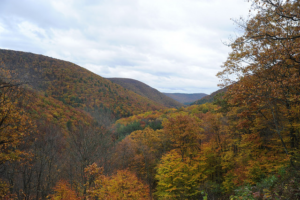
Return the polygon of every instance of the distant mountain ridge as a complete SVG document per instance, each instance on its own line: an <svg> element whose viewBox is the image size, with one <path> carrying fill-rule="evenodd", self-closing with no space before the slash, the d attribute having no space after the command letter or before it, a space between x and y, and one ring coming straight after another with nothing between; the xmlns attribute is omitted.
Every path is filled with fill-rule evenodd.
<svg viewBox="0 0 300 200"><path fill-rule="evenodd" d="M204 93L195 93L191 94L179 93L162 93L169 97L183 104L188 105L206 96L208 95Z"/></svg>
<svg viewBox="0 0 300 200"><path fill-rule="evenodd" d="M106 78L109 80L114 83L119 85L140 95L148 98L155 102L156 102L163 105L167 107L175 107L177 108L183 106L183 104L173 99L144 83L133 79L125 78Z"/></svg>
<svg viewBox="0 0 300 200"><path fill-rule="evenodd" d="M224 88L220 89L212 93L211 94L204 97L203 98L196 101L191 104L192 105L198 105L208 103L210 103L214 101L214 97L219 94L224 93L227 91L227 88Z"/></svg>

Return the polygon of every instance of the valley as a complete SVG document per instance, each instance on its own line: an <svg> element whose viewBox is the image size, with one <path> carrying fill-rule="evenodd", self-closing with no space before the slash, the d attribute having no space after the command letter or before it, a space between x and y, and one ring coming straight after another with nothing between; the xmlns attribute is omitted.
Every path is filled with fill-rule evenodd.
<svg viewBox="0 0 300 200"><path fill-rule="evenodd" d="M230 42L231 51L221 67L217 75L220 81L220 89L209 95L201 92L192 94L172 93L163 93L140 81L123 77L115 78L105 78L71 62L32 53L5 49L0 50L0 199L33 199L70 200L101 199L124 200L169 200L173 199L234 200L300 199L300 28L299 1L290 1L252 0L251 15L246 19L235 21L243 33ZM151 69L150 60L167 67L159 75L171 80L177 70L186 75L177 62L184 58L167 54L167 61L151 55L141 53L135 62L131 63L119 58L115 61L114 67L103 72L110 74L114 72L118 74L122 66L142 64ZM114 55L113 52L91 51L91 57L87 58L107 59ZM123 55L131 55L135 46L119 46L114 43L114 48L122 51ZM191 73L199 70L188 65ZM142 47L149 51L151 45ZM27 25L37 32L44 32ZM5 31L0 25L0 33ZM136 77L145 72L139 71ZM205 72L210 75L209 67Z"/></svg>

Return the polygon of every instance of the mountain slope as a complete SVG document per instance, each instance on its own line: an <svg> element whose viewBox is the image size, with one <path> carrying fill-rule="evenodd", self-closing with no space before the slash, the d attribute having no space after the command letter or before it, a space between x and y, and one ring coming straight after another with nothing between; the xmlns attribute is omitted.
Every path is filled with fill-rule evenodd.
<svg viewBox="0 0 300 200"><path fill-rule="evenodd" d="M209 103L214 101L214 97L218 94L219 94L223 93L227 91L227 88L223 88L223 89L218 90L212 93L211 94L204 97L192 103L191 105L198 105L206 103Z"/></svg>
<svg viewBox="0 0 300 200"><path fill-rule="evenodd" d="M167 96L155 89L139 81L133 79L123 78L106 78L109 80L121 86L138 94L142 96L146 97L167 107L179 107L183 106L182 104L175 100Z"/></svg>
<svg viewBox="0 0 300 200"><path fill-rule="evenodd" d="M202 98L208 94L202 93L187 94L183 93L162 93L169 97L177 101L186 105L187 105L193 102Z"/></svg>
<svg viewBox="0 0 300 200"><path fill-rule="evenodd" d="M114 83L79 66L72 63L40 55L30 53L8 50L0 50L0 68L4 70L9 70L14 78L19 80L28 82L28 85L34 90L39 92L47 97L49 96L62 102L67 105L87 111L96 115L95 110L100 112L97 114L105 113L114 117L124 117L151 110L155 110L164 108L166 107L145 97L141 96ZM0 78L5 78L5 74L0 74Z"/></svg>

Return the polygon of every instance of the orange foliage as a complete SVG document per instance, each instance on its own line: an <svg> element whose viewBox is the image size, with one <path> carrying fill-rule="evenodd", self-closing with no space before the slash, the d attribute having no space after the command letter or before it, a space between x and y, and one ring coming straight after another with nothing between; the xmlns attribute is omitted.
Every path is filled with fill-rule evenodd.
<svg viewBox="0 0 300 200"><path fill-rule="evenodd" d="M179 149L182 156L182 157L187 156L193 155L200 149L201 141L205 137L200 133L204 130L200 127L200 122L199 118L193 116L185 115L179 115L177 116L169 119L163 122L163 125L165 133L170 139L174 148Z"/></svg>
<svg viewBox="0 0 300 200"><path fill-rule="evenodd" d="M102 175L101 168L98 168L96 164L92 165L85 170L86 174L90 177L94 177L93 183L88 185L90 185L88 192L88 198L106 199L119 200L127 200L132 199L138 200L149 199L148 192L148 187L144 185L141 181L139 181L135 175L130 172L126 170L118 170L116 174L109 177Z"/></svg>
<svg viewBox="0 0 300 200"><path fill-rule="evenodd" d="M67 181L63 180L60 180L56 185L54 189L54 194L52 195L50 195L51 200L79 200L83 198L78 197L76 192L75 191L71 189L70 185Z"/></svg>

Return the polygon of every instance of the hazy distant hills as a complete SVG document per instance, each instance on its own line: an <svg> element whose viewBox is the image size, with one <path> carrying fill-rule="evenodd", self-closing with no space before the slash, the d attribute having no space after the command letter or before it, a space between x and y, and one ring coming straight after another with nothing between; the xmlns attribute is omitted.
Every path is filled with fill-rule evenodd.
<svg viewBox="0 0 300 200"><path fill-rule="evenodd" d="M183 104L171 98L155 89L151 87L146 84L136 80L127 78L106 78L109 80L123 87L136 93L140 95L148 98L154 101L167 107L179 107L183 106Z"/></svg>
<svg viewBox="0 0 300 200"><path fill-rule="evenodd" d="M184 94L186 93L162 93L169 97L183 104L188 105L208 95L204 93Z"/></svg>
<svg viewBox="0 0 300 200"><path fill-rule="evenodd" d="M6 76L4 70L9 70L15 80L16 79L27 82L29 86L32 90L37 92L45 97L50 97L63 102L64 105L73 107L87 112L96 116L100 116L104 113L113 117L124 117L152 110L167 108L163 104L154 101L144 96L138 94L119 85L115 84L110 81L79 66L69 62L52 58L46 56L29 53L9 50L0 50L0 68L2 71L2 75L0 71L0 77L5 78Z"/></svg>
<svg viewBox="0 0 300 200"><path fill-rule="evenodd" d="M209 103L214 101L214 97L218 94L223 93L227 91L227 88L222 88L224 89L220 89L216 91L211 94L204 97L203 98L196 101L191 104L193 105L198 105L206 103Z"/></svg>

